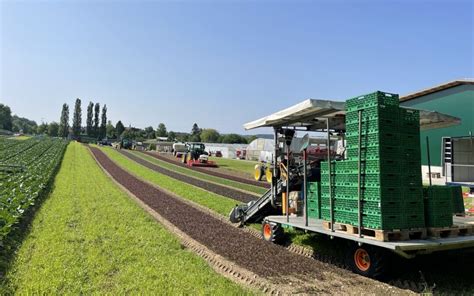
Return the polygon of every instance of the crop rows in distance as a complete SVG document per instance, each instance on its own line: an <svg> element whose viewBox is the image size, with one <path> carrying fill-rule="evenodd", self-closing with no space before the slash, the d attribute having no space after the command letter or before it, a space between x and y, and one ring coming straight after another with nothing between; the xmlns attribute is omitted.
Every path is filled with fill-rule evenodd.
<svg viewBox="0 0 474 296"><path fill-rule="evenodd" d="M28 208L34 205L35 201L44 191L54 176L64 154L68 141L60 139L50 138L37 138L21 141L3 138L0 137L0 245L5 237L11 232L13 227L18 223Z"/></svg>

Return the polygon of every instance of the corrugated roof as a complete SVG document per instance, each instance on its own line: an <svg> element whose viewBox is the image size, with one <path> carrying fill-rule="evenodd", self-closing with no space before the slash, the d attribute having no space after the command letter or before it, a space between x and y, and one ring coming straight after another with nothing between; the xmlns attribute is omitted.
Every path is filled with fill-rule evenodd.
<svg viewBox="0 0 474 296"><path fill-rule="evenodd" d="M402 102L417 98L426 95L440 91L457 86L467 84L474 84L474 79L472 78L463 78L465 79L461 79L455 80L438 85L412 93L400 97L400 101Z"/></svg>

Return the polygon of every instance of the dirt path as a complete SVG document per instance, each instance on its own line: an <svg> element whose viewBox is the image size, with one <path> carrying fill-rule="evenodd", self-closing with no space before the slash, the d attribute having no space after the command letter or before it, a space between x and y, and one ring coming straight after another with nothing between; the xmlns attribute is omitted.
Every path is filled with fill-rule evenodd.
<svg viewBox="0 0 474 296"><path fill-rule="evenodd" d="M242 177L238 176L234 173L224 173L216 171L215 168L210 168L190 167L178 161L173 158L167 156L161 155L155 152L143 152L160 160L187 168L211 175L231 180L260 187L266 188L270 188L270 184L265 182L261 182Z"/></svg>
<svg viewBox="0 0 474 296"><path fill-rule="evenodd" d="M257 239L252 235L210 216L175 197L150 185L136 178L111 161L103 152L96 148L90 148L97 160L115 180L157 213L191 238L204 245L216 254L276 284L284 284L285 289L289 287L296 293L357 294L364 294L369 293L382 294L393 293L398 294L407 292L382 283L358 276L348 271L289 252L285 248Z"/></svg>
<svg viewBox="0 0 474 296"><path fill-rule="evenodd" d="M196 186L219 195L224 196L246 203L259 197L253 195L234 189L224 186L219 185L187 176L159 166L141 158L127 151L122 150L118 150L121 154L142 165L148 168L165 175L191 185Z"/></svg>

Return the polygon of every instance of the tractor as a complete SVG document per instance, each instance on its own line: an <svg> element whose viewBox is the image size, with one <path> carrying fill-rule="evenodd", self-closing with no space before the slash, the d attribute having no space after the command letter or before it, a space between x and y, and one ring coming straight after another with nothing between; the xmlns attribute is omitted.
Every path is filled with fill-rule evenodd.
<svg viewBox="0 0 474 296"><path fill-rule="evenodd" d="M184 153L183 162L184 163L190 166L211 167L217 167L216 163L208 159L209 155L205 150L205 146L203 143L191 142L190 143L186 143L187 151Z"/></svg>

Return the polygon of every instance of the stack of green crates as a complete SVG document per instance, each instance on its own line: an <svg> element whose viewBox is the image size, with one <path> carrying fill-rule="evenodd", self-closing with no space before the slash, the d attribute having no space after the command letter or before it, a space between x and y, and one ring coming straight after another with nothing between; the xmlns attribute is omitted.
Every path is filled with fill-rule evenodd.
<svg viewBox="0 0 474 296"><path fill-rule="evenodd" d="M456 214L461 214L465 213L465 209L462 191L462 187L460 186L450 186L452 195L453 209L453 213Z"/></svg>
<svg viewBox="0 0 474 296"><path fill-rule="evenodd" d="M358 226L358 175L359 153L359 109L361 113L361 146L360 161L361 169L362 227L374 229L402 229L424 227L424 208L422 190L419 127L419 115L417 111L400 108L398 95L385 93L381 91L351 99L346 102L346 120L347 160L332 162L332 170L329 174L327 162L321 162L321 214L323 219L330 220L330 192L332 196L335 222ZM333 187L329 187L329 176Z"/></svg>
<svg viewBox="0 0 474 296"><path fill-rule="evenodd" d="M320 183L318 182L308 182L307 185L307 213L309 218L319 219L321 218L320 207Z"/></svg>
<svg viewBox="0 0 474 296"><path fill-rule="evenodd" d="M451 227L453 224L453 207L452 192L452 188L448 186L431 186L429 187L425 187L423 190L425 198L425 204L426 210L425 214L426 224L427 227Z"/></svg>

